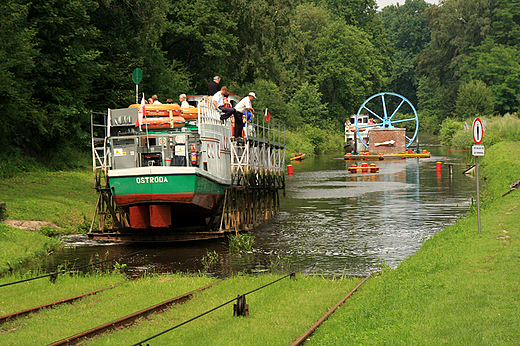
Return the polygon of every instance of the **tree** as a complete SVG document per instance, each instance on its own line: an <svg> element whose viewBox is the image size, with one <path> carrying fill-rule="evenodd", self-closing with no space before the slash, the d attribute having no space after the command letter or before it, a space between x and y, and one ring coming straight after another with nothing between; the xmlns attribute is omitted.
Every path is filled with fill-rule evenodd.
<svg viewBox="0 0 520 346"><path fill-rule="evenodd" d="M101 53L98 61L103 69L94 80L91 101L91 109L98 110L125 106L135 101L135 85L132 81L131 75L133 70L138 67L143 70L143 79L139 86L139 90L149 96L156 94L163 100L178 94L189 92L191 88L190 84L191 74L187 72L182 63L174 59L167 59L162 48L162 39L169 26L167 15L171 11L170 0L140 0L131 2L118 0L99 1L100 7L93 12L91 21L100 32L96 44Z"/></svg>
<svg viewBox="0 0 520 346"><path fill-rule="evenodd" d="M520 48L494 44L493 40L489 39L484 42L484 44L479 47L467 58L465 67L467 71L469 79L480 80L489 86L494 99L495 107L495 111L503 114L518 111L520 107Z"/></svg>
<svg viewBox="0 0 520 346"><path fill-rule="evenodd" d="M297 89L288 105L290 111L292 123L294 122L295 127L301 127L304 123L315 127L322 127L326 124L327 114L327 104L322 103L322 95L319 91L316 85L311 84L305 81L298 90Z"/></svg>
<svg viewBox="0 0 520 346"><path fill-rule="evenodd" d="M496 4L492 14L492 35L496 43L511 46L520 46L520 0L496 0Z"/></svg>
<svg viewBox="0 0 520 346"><path fill-rule="evenodd" d="M283 66L282 72L279 77L282 94L286 95L290 99L291 95L298 91L303 83L315 83L316 79L314 63L318 60L316 56L317 52L314 48L314 42L321 33L332 21L332 16L328 9L322 6L318 6L312 3L303 3L297 6L291 18L290 25L290 31L286 38L286 43L280 53Z"/></svg>
<svg viewBox="0 0 520 346"><path fill-rule="evenodd" d="M314 64L314 71L319 89L323 96L323 101L329 104L330 120L334 119L337 124L343 123L345 118L354 113L367 97L381 90L384 83L383 58L380 52L372 45L369 35L360 30L341 21L333 23L322 32L316 40L313 48L316 52L316 60Z"/></svg>
<svg viewBox="0 0 520 346"><path fill-rule="evenodd" d="M441 120L451 115L455 105L458 86L461 78L464 74L464 61L473 48L479 46L490 32L491 26L492 0L447 0L440 6L432 6L425 10L432 29L431 41L427 49L417 56L418 65L417 70L420 75L426 76L430 85L436 85L440 92L435 94L436 99L433 103L440 111Z"/></svg>
<svg viewBox="0 0 520 346"><path fill-rule="evenodd" d="M380 16L388 40L393 48L393 68L389 84L387 90L406 96L413 104L417 104L417 95L418 79L415 71L416 67L415 59L416 55L426 47L430 40L430 30L427 19L423 16L424 12L430 5L423 0L406 0L404 5L391 5L386 7L381 11Z"/></svg>
<svg viewBox="0 0 520 346"><path fill-rule="evenodd" d="M238 54L233 61L235 74L235 81L242 84L251 82L257 78L265 79L279 82L282 69L280 53L287 49L286 39L290 32L290 19L294 10L294 0L234 0L230 2L231 17L237 24L235 35L238 39Z"/></svg>
<svg viewBox="0 0 520 346"><path fill-rule="evenodd" d="M1 154L3 158L8 157L11 151L15 151L19 155L18 149L28 150L31 146L30 140L41 131L38 115L31 101L32 87L31 76L34 66L34 59L37 53L34 48L33 39L35 32L29 25L27 20L29 6L22 1L8 0L0 3L0 22L2 29L0 33L0 71L0 107L2 111L2 126L0 126L0 140Z"/></svg>
<svg viewBox="0 0 520 346"><path fill-rule="evenodd" d="M455 115L460 119L464 119L479 116L486 116L492 114L493 110L493 98L491 94L491 91L482 81L478 80L462 84L459 88L456 105L456 111Z"/></svg>
<svg viewBox="0 0 520 346"><path fill-rule="evenodd" d="M236 19L232 17L232 11L229 3L222 0L180 0L170 2L169 10L167 16L167 28L161 38L162 48L166 53L167 60L173 64L179 63L185 69L180 71L189 73L193 81L193 91L200 93L205 93L207 84L215 74L223 77L222 83L229 85L235 78L232 73L236 71L235 61L239 53L237 48L238 40L235 31L237 26Z"/></svg>

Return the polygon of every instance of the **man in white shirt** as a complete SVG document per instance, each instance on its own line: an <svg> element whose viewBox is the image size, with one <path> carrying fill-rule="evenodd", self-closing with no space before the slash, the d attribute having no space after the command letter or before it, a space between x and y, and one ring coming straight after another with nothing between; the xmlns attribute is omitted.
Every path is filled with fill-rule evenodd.
<svg viewBox="0 0 520 346"><path fill-rule="evenodd" d="M235 119L234 137L242 137L243 122L243 118L244 114L247 110L254 114L254 109L253 109L251 101L256 98L255 92L250 92L247 96L242 99L235 107L234 119Z"/></svg>
<svg viewBox="0 0 520 346"><path fill-rule="evenodd" d="M216 108L220 110L224 113L221 116L221 120L225 120L235 113L235 108L226 106L224 105L223 98L229 96L229 92L227 91L227 87L223 86L221 90L214 94L213 97L212 101Z"/></svg>
<svg viewBox="0 0 520 346"><path fill-rule="evenodd" d="M158 99L157 95L154 95L152 96L153 104L162 104Z"/></svg>

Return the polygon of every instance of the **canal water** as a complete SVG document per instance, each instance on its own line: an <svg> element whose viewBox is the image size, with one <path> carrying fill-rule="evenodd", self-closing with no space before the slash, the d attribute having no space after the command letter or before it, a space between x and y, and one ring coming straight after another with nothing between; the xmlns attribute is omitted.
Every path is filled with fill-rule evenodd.
<svg viewBox="0 0 520 346"><path fill-rule="evenodd" d="M347 168L356 161L345 161L341 153L310 157L301 162L292 162L294 175L286 177L286 196L281 198L281 214L251 231L255 238L254 251L237 255L229 252L225 239L210 241L163 245L138 245L93 241L82 235L63 238L68 247L53 254L42 265L45 270L83 265L91 261L101 260L140 252L119 260L129 275L139 275L146 271L204 273L224 277L239 272L251 273L272 270L298 270L328 275L362 276L379 269L382 263L394 268L420 248L424 241L454 222L468 210L475 192L475 179L461 174L465 166L455 166L451 177L445 164L440 175L436 168L436 162L445 162L447 149L432 142L420 146L433 154L430 158L395 159L371 162L378 165L379 173L351 173ZM457 158L450 154L449 161L466 162L467 156ZM208 265L209 254L216 254L216 261Z"/></svg>

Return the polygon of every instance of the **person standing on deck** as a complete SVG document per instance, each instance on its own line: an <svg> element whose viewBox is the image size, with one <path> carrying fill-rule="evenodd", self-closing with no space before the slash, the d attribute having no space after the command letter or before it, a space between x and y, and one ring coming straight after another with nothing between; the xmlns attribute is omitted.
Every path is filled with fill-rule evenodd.
<svg viewBox="0 0 520 346"><path fill-rule="evenodd" d="M220 84L221 79L219 76L215 76L212 82L208 83L207 88L207 95L212 96L220 90L221 88L219 82Z"/></svg>
<svg viewBox="0 0 520 346"><path fill-rule="evenodd" d="M254 110L252 106L252 100L256 98L255 92L250 92L247 96L242 99L235 107L235 111L234 116L235 122L234 133L233 135L235 138L242 137L243 123L243 119L245 111L249 111L254 115Z"/></svg>

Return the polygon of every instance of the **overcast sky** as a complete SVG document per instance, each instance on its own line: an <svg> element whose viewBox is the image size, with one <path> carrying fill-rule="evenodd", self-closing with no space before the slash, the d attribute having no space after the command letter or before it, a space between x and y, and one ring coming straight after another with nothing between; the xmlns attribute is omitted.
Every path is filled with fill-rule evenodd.
<svg viewBox="0 0 520 346"><path fill-rule="evenodd" d="M402 6L405 2L405 0L376 0L376 2L378 5L379 9L381 9L389 5L398 3ZM439 2L439 0L427 0L425 1L434 4L438 4Z"/></svg>

